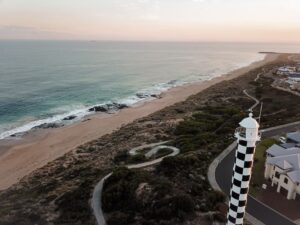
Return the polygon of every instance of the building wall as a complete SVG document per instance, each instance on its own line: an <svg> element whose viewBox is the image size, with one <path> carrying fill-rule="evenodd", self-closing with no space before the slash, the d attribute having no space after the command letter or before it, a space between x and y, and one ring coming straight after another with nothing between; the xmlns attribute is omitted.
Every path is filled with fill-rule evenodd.
<svg viewBox="0 0 300 225"><path fill-rule="evenodd" d="M300 80L300 78L293 77L289 77L289 80L296 81L294 82L299 82Z"/></svg>
<svg viewBox="0 0 300 225"><path fill-rule="evenodd" d="M285 174L284 170L283 170L278 167L268 164L266 164L265 167L265 179L271 179L272 183L272 187L273 185L277 185L277 192L279 192L283 189L282 188L286 190L288 193L286 197L289 199L295 199L296 197L296 193L300 195L300 184L296 184Z"/></svg>

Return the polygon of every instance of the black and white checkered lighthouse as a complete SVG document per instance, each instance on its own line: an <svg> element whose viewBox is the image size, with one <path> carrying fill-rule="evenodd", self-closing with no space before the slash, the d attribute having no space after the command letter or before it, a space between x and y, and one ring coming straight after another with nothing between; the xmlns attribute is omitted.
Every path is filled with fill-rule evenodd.
<svg viewBox="0 0 300 225"><path fill-rule="evenodd" d="M230 195L229 209L227 217L227 225L242 225L244 217L248 193L250 179L251 177L253 161L256 144L256 142L260 140L259 131L259 125L257 121L253 118L253 114L251 112L248 117L244 119L240 122L240 127L236 129L235 136L237 140L238 145L235 156L235 161L233 169L232 185Z"/></svg>

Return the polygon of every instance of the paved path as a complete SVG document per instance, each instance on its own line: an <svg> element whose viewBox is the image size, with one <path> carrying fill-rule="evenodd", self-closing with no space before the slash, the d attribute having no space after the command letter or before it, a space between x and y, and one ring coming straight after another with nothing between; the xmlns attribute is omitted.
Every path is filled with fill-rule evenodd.
<svg viewBox="0 0 300 225"><path fill-rule="evenodd" d="M253 111L253 109L261 102L259 100L252 96L246 91L248 90L243 90L243 92L246 96L255 101L255 104L251 106L248 110L249 111Z"/></svg>
<svg viewBox="0 0 300 225"><path fill-rule="evenodd" d="M148 162L125 166L129 169L135 169L148 167L159 163L166 157L175 156L179 154L180 153L179 149L174 147L165 145L161 145L161 144L165 144L167 142L162 142L158 143L141 146L137 148L131 149L128 154L135 155L136 155L139 150L149 147L153 147L153 149L148 152L150 156L151 156L157 153L159 149L164 148L169 148L173 152L163 157ZM95 187L93 193L91 201L91 206L98 225L106 225L106 223L102 209L102 192L105 181L108 178L113 174L111 173L110 173L101 179Z"/></svg>

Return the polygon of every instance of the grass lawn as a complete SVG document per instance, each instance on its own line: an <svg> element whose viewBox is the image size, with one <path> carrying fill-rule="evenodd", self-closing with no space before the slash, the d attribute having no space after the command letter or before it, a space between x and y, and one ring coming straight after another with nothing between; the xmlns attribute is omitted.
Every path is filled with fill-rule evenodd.
<svg viewBox="0 0 300 225"><path fill-rule="evenodd" d="M278 141L274 139L264 139L257 145L254 158L254 165L252 173L250 188L250 194L254 196L255 197L257 193L261 188L263 183L264 183L264 168L266 157L266 150L274 144L278 144Z"/></svg>

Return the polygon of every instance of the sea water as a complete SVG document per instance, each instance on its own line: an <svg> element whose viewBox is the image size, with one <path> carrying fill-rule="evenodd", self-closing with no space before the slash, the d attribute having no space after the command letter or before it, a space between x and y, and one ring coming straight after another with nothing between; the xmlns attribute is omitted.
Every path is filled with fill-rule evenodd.
<svg viewBox="0 0 300 225"><path fill-rule="evenodd" d="M214 43L177 43L155 42L112 42L90 41L0 41L0 140L20 132L24 132L44 123L59 122L64 118L71 115L76 115L78 120L91 113L87 110L93 106L115 102L130 105L146 99L138 97L137 93L147 96L158 94L172 87L198 81L208 80L259 60L265 56L257 52L262 51L300 52L300 45L266 44Z"/></svg>

